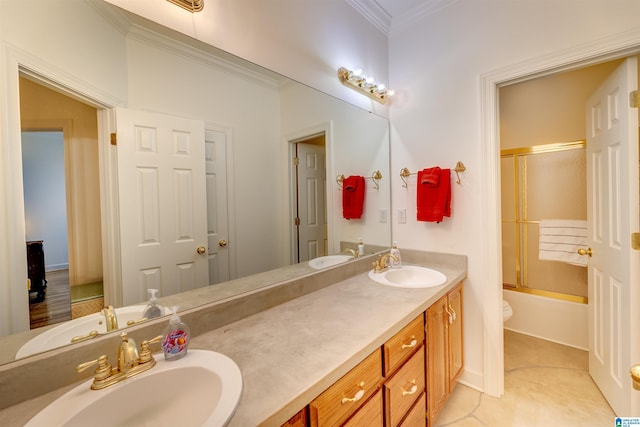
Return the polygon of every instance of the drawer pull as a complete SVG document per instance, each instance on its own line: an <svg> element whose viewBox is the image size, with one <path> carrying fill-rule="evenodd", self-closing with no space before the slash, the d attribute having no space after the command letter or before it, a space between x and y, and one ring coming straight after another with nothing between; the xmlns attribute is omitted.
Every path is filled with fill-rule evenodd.
<svg viewBox="0 0 640 427"><path fill-rule="evenodd" d="M408 348L412 348L416 347L417 343L418 343L414 336L411 336L411 340L413 340L408 344L402 344L401 347L403 350Z"/></svg>
<svg viewBox="0 0 640 427"><path fill-rule="evenodd" d="M412 395L416 393L418 391L418 387L416 384L416 380L414 379L410 381L411 387L408 391L403 388L401 388L402 392L402 396Z"/></svg>
<svg viewBox="0 0 640 427"><path fill-rule="evenodd" d="M445 310L448 316L448 324L450 325L454 323L454 316L452 312L447 308L445 306Z"/></svg>
<svg viewBox="0 0 640 427"><path fill-rule="evenodd" d="M345 397L341 400L341 404L342 404L359 401L364 396L365 392L364 387L365 383L361 381L358 385L359 389L360 388L352 398L349 398Z"/></svg>

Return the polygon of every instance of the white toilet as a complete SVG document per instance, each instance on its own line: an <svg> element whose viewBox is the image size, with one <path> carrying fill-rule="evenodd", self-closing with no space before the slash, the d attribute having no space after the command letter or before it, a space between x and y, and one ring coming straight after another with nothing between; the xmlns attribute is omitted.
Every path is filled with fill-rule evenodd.
<svg viewBox="0 0 640 427"><path fill-rule="evenodd" d="M509 302L503 299L503 322L505 322L511 318L513 314L513 312L512 308L509 303Z"/></svg>

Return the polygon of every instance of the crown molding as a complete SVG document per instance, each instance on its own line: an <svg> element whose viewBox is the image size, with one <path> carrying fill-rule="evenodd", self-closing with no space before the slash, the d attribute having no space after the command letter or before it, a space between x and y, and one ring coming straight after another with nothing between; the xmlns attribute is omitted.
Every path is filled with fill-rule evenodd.
<svg viewBox="0 0 640 427"><path fill-rule="evenodd" d="M171 53L211 67L223 72L237 76L241 76L255 82L272 87L280 86L286 78L276 73L249 62L245 65L233 61L239 59L233 55L218 49L206 43L187 38L189 42L180 39L181 34L169 36L145 27L137 23L133 23L130 28L127 37Z"/></svg>
<svg viewBox="0 0 640 427"><path fill-rule="evenodd" d="M391 27L391 15L375 0L346 0L346 2L362 15L384 34L388 37Z"/></svg>
<svg viewBox="0 0 640 427"><path fill-rule="evenodd" d="M445 8L450 6L459 1L460 0L426 0L421 3L405 11L400 15L393 17L392 24L392 30L395 32L412 26L429 16Z"/></svg>
<svg viewBox="0 0 640 427"><path fill-rule="evenodd" d="M131 23L122 10L108 3L101 0L86 0L84 1L99 14L118 31L122 34L126 36L129 30Z"/></svg>

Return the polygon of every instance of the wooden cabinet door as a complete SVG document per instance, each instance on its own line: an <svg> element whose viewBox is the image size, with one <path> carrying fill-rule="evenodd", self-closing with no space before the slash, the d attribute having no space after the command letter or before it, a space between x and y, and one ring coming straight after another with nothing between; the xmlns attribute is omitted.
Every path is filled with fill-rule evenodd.
<svg viewBox="0 0 640 427"><path fill-rule="evenodd" d="M427 354L426 361L427 383L427 409L431 426L435 419L445 403L449 393L448 356L448 323L449 315L447 310L448 306L448 300L446 294L427 310Z"/></svg>
<svg viewBox="0 0 640 427"><path fill-rule="evenodd" d="M382 400L383 398L381 389L373 395L374 396L358 410L353 417L348 420L342 427L358 427L362 426L373 427L383 427L383 404Z"/></svg>
<svg viewBox="0 0 640 427"><path fill-rule="evenodd" d="M449 375L450 389L452 389L462 372L463 364L463 309L462 286L460 284L448 294L448 305L449 310L452 314L452 318L453 322L449 325Z"/></svg>

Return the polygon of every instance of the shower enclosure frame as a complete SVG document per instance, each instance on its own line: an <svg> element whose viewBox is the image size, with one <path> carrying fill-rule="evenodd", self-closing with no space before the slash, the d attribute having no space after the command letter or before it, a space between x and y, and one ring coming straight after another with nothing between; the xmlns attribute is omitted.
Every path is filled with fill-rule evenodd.
<svg viewBox="0 0 640 427"><path fill-rule="evenodd" d="M522 158L526 169L526 158L531 155L581 149L586 149L586 140L546 144L512 149L503 149L500 153L500 159L513 158L514 208L515 221L502 219L503 237L505 224L514 222L515 234L515 257L516 281L515 286L503 282L503 289L548 297L561 300L587 304L589 299L585 296L575 295L528 287L527 271L528 272L527 252L529 236L524 226L532 224L539 224L540 220L529 220L527 216L527 197L523 197L527 192L527 182L526 175L522 178Z"/></svg>

